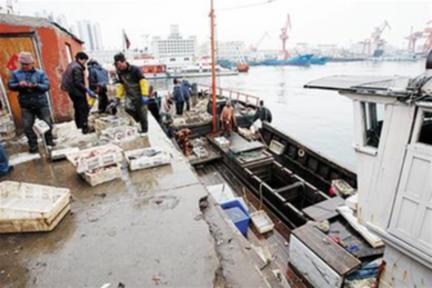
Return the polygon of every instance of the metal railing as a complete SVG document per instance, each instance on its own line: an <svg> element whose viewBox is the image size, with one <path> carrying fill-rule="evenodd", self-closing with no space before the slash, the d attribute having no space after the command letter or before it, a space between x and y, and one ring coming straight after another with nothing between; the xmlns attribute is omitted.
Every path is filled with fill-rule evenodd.
<svg viewBox="0 0 432 288"><path fill-rule="evenodd" d="M247 104L251 104L254 105L259 106L259 104L260 98L256 96L250 95L249 94L224 88L216 87L217 94L218 95L216 96L229 98L229 99L243 102ZM210 85L202 84L198 84L198 89L201 90L208 91L211 95L211 87Z"/></svg>

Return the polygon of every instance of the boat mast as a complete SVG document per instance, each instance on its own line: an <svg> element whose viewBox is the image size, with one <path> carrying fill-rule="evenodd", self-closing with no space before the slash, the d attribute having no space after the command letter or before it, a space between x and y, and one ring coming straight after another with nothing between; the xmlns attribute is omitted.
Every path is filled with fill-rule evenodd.
<svg viewBox="0 0 432 288"><path fill-rule="evenodd" d="M214 134L217 130L217 125L216 104L216 69L215 48L215 17L214 4L214 0L211 0L210 20L211 28L211 66L212 86L211 84L212 92L212 131Z"/></svg>

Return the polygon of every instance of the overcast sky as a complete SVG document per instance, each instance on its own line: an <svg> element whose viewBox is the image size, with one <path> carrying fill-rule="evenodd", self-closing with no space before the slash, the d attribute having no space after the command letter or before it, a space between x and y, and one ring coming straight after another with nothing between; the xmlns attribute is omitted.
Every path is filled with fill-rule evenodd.
<svg viewBox="0 0 432 288"><path fill-rule="evenodd" d="M269 0L215 0L217 17L217 34L219 40L243 40L249 45L256 42L266 31L271 35L263 43L261 48L280 49L279 33L288 12L291 16L292 26L289 43L306 42L313 44L333 44L346 45L369 37L374 27L380 25L386 20L390 23L391 29L384 32L383 37L391 44L405 47L407 42L403 38L408 35L412 25L417 30L424 29L428 21L432 20L432 1L401 1L379 0L372 1L332 0L275 0L271 3L247 8L231 10L227 8L265 2ZM45 10L54 12L54 14L65 14L70 25L81 18L101 23L103 43L106 47L119 48L122 44L121 31L125 28L134 48L142 43L142 34L166 36L169 32L170 24L179 24L183 36L196 35L200 43L209 39L209 20L208 16L210 0L162 0L116 1L80 0L56 1L18 0L18 8L23 15L33 15L37 11Z"/></svg>

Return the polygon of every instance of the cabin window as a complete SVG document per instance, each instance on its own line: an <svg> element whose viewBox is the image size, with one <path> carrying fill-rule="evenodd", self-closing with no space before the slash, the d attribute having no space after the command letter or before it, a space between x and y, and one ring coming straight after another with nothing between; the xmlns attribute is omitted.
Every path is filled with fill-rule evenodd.
<svg viewBox="0 0 432 288"><path fill-rule="evenodd" d="M418 141L418 142L423 144L432 145L432 112L430 111L423 111L422 116L422 124L420 130Z"/></svg>
<svg viewBox="0 0 432 288"><path fill-rule="evenodd" d="M379 145L384 118L384 105L375 103L367 102L362 102L361 107L363 115L364 124L364 136L363 134L364 142L364 146L370 146L368 147L378 148Z"/></svg>

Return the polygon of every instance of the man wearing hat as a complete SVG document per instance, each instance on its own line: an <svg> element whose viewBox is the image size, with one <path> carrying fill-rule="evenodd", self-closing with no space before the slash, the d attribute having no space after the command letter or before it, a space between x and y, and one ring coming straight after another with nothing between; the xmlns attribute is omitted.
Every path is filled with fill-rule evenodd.
<svg viewBox="0 0 432 288"><path fill-rule="evenodd" d="M116 69L118 78L117 91L117 95L116 99L106 110L110 110L119 105L121 99L126 95L125 104L125 111L134 118L135 121L141 123L141 132L146 134L148 130L147 113L147 106L149 102L149 86L147 81L141 71L139 67L129 64L126 59L123 53L119 53L114 56L114 65Z"/></svg>
<svg viewBox="0 0 432 288"><path fill-rule="evenodd" d="M8 85L10 90L18 92L19 103L21 108L24 131L28 139L29 149L30 154L38 152L37 137L32 128L36 117L44 121L52 128L52 124L50 114L50 110L48 100L46 93L50 87L49 81L45 73L41 70L34 67L34 60L32 54L28 52L21 52L18 59L22 67L12 72ZM51 128L45 135L46 144L49 146L54 146Z"/></svg>

